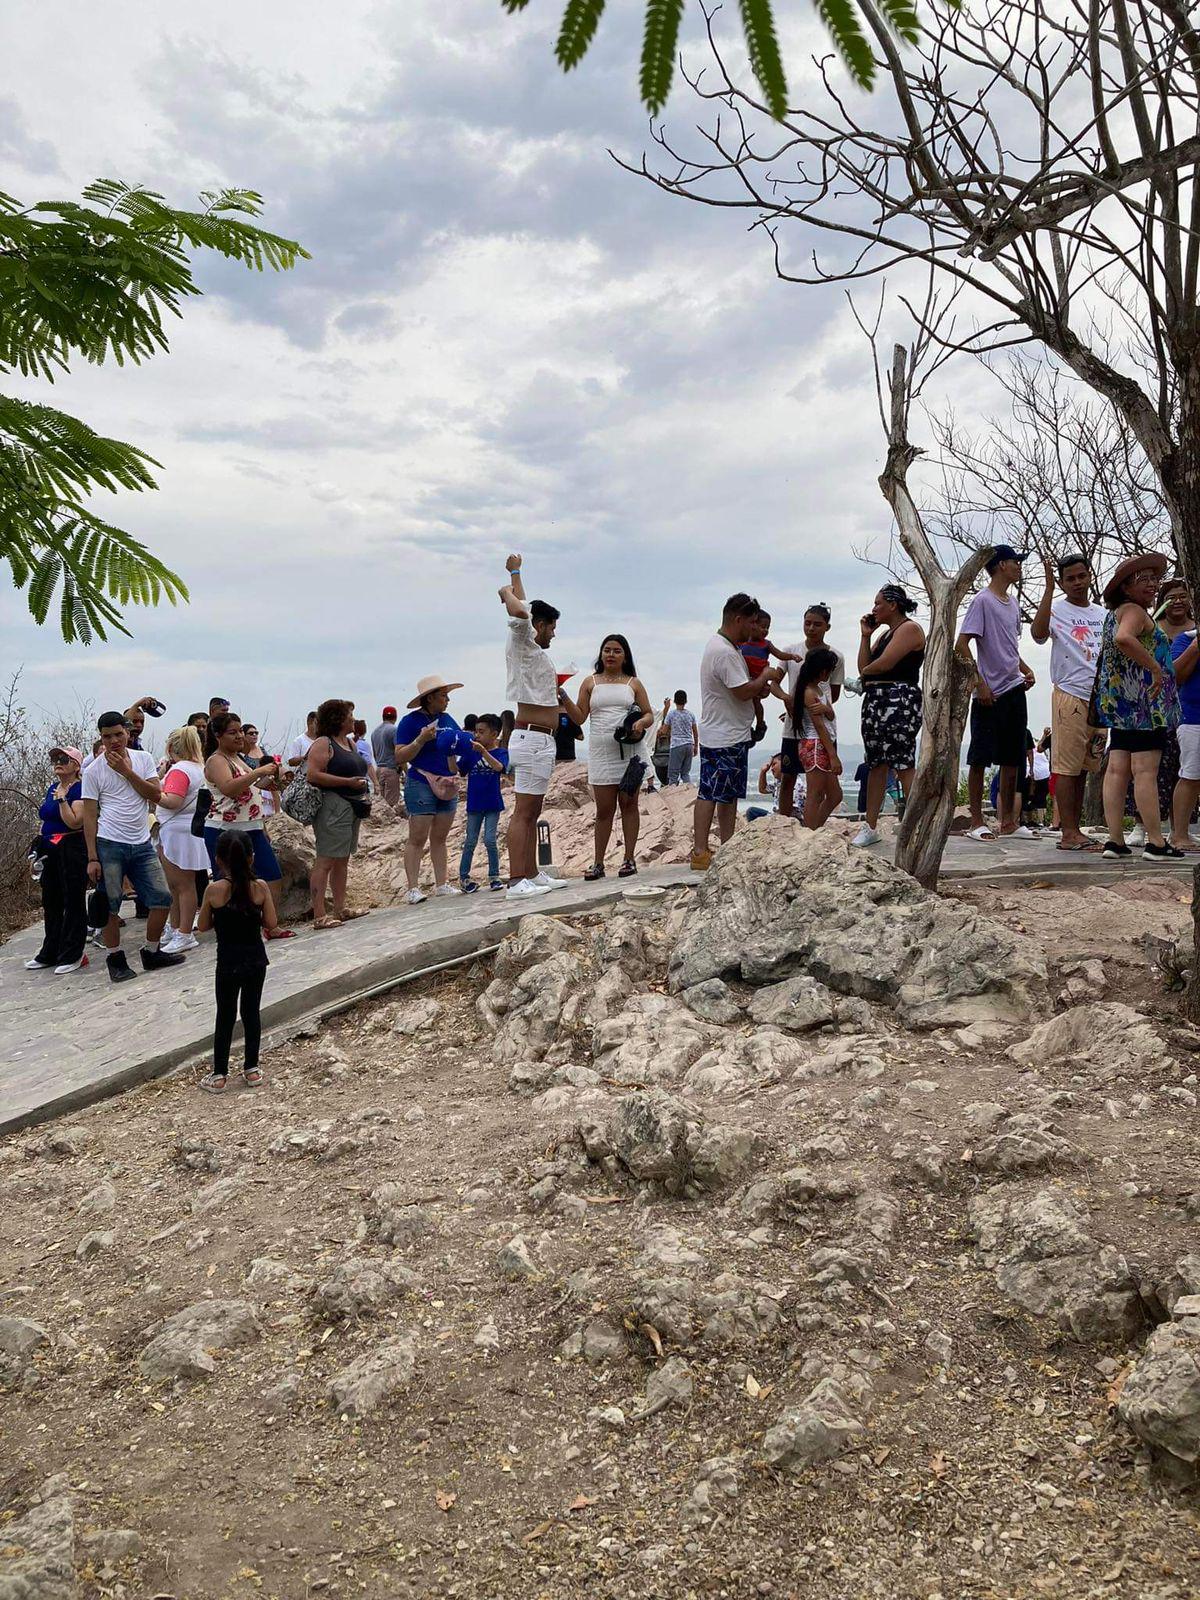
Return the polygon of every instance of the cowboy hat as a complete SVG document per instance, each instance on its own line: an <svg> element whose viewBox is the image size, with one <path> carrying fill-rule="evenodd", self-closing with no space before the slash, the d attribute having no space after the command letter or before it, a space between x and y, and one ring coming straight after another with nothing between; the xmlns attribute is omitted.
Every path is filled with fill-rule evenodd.
<svg viewBox="0 0 1200 1600"><path fill-rule="evenodd" d="M439 675L435 674L421 678L418 682L416 696L408 702L407 710L419 709L422 698L428 694L438 690L452 691L462 687L461 683L449 682Z"/></svg>
<svg viewBox="0 0 1200 1600"><path fill-rule="evenodd" d="M1110 606L1122 586L1134 572L1145 570L1153 570L1156 578L1161 578L1169 563L1166 555L1155 552L1147 552L1131 556L1119 563L1107 581L1102 592L1102 597L1105 604Z"/></svg>

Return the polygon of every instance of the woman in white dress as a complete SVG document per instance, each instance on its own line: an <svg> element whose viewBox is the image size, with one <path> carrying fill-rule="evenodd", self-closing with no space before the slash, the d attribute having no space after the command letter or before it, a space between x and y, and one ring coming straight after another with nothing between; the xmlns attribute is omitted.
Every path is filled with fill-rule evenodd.
<svg viewBox="0 0 1200 1600"><path fill-rule="evenodd" d="M167 937L161 947L169 953L185 951L199 947L193 931L197 908L196 871L208 871L209 861L203 838L191 832L198 793L204 782L200 737L196 728L190 725L174 730L167 739L167 757L171 764L162 781L162 792L156 808L159 827L158 850L172 898Z"/></svg>
<svg viewBox="0 0 1200 1600"><path fill-rule="evenodd" d="M647 763L644 735L655 721L646 689L638 678L629 644L622 634L610 634L603 639L593 673L583 681L577 700L579 724L588 723L588 775L596 805L594 864L582 874L588 882L605 876L604 860L619 804L625 858L618 875L625 878L637 872L634 856L640 827L639 795L646 766L629 793L621 788L632 759ZM615 736L629 720L629 739L619 741Z"/></svg>

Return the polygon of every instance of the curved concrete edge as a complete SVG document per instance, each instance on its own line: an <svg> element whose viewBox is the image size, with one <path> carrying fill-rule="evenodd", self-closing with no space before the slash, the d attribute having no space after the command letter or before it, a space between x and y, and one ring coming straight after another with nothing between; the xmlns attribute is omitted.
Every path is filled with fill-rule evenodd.
<svg viewBox="0 0 1200 1600"><path fill-rule="evenodd" d="M482 924L474 924L437 935L415 949L383 955L358 963L307 988L262 1005L264 1049L278 1045L269 1034L294 1031L304 1024L341 1012L377 993L432 974L430 969L468 962L491 950L531 912L526 908ZM123 1064L109 1072L40 1099L35 1106L0 1119L0 1137L83 1109L150 1081L187 1070L210 1053L212 1038L211 1025L200 1034L178 1039L155 1053ZM560 917L580 917L623 898L627 884L617 883L590 893L585 904L538 907L538 914ZM677 878L664 887L693 887L695 882ZM234 1041L242 1036L239 1021Z"/></svg>

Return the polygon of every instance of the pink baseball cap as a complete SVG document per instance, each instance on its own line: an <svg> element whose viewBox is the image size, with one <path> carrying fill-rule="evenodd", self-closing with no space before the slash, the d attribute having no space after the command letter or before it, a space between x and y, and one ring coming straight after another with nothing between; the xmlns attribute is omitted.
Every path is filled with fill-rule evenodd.
<svg viewBox="0 0 1200 1600"><path fill-rule="evenodd" d="M81 764L83 759L81 751L74 747L64 746L55 746L50 749L49 754L52 760L57 756L65 755L77 764Z"/></svg>

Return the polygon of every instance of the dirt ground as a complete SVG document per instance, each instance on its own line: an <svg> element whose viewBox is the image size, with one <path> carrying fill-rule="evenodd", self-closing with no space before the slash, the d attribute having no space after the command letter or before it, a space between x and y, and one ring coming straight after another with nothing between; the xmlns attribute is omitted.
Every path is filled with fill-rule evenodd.
<svg viewBox="0 0 1200 1600"><path fill-rule="evenodd" d="M608 1181L598 1167L563 1161L576 1125L624 1092L606 1082L599 1103L547 1111L509 1088L476 1007L490 962L400 991L268 1051L263 1089L206 1098L190 1078L162 1082L0 1145L0 1315L36 1320L53 1341L0 1397L1 1589L6 1526L50 1474L66 1474L75 1503L80 1595L213 1600L242 1596L664 1597L753 1596L1163 1600L1200 1593L1200 1505L1195 1484L1168 1479L1111 1413L1136 1344L1082 1344L1008 1303L969 1239L966 1208L983 1181L963 1157L972 1138L963 1108L987 1100L1040 1109L1074 1153L1056 1170L1009 1179L1013 1195L1055 1184L1089 1208L1095 1240L1116 1245L1149 1281L1198 1245L1197 1113L1159 1090L1195 1086L1199 1044L1139 948L1140 935L1181 931L1187 916L1178 884L1140 879L1125 890L953 891L1033 939L1056 966L1099 958L1109 996L1140 1009L1163 1030L1163 1058L1135 1079L1066 1061L1019 1069L1004 1050L1027 1029L968 1048L949 1030L881 1035L871 1101L854 1075L816 1076L803 1094L771 1077L721 1101L719 1115L762 1136L761 1172L820 1162L812 1141L826 1138L833 1171L852 1170L895 1211L869 1277L824 1295L811 1256L840 1239L833 1214L755 1227L728 1191L683 1200ZM804 1395L815 1358L829 1355L871 1374L876 1394L862 1433L833 1459L790 1474L767 1465L761 1444L784 1406ZM723 1337L663 1338L636 1308L638 1271L649 1258L703 1286L753 1282L777 1309ZM157 1323L205 1297L254 1303L262 1335L215 1355L212 1375L176 1383L149 1381L136 1364ZM347 1364L399 1331L415 1335L412 1384L357 1421L335 1416L328 1385ZM346 1260L405 1265L417 1280L376 1312L333 1321L311 1292ZM647 1379L674 1354L688 1363L691 1400L643 1415ZM384 1246L371 1230L371 1192L386 1182L412 1208L404 1241ZM733 1463L737 1488L696 1511L688 1503L714 1457ZM564 1340L598 1321L619 1349L595 1363L562 1352ZM953 1152L941 1176L927 1179L898 1151L934 1140ZM513 1281L497 1270L497 1251L522 1234L537 1271ZM129 1554L88 1534L114 1528L138 1533ZM79 1240L98 1229L113 1236L94 1256L77 1260ZM265 1256L297 1276L266 1271L248 1288L249 1264ZM107 1182L106 1202L79 1203Z"/></svg>

